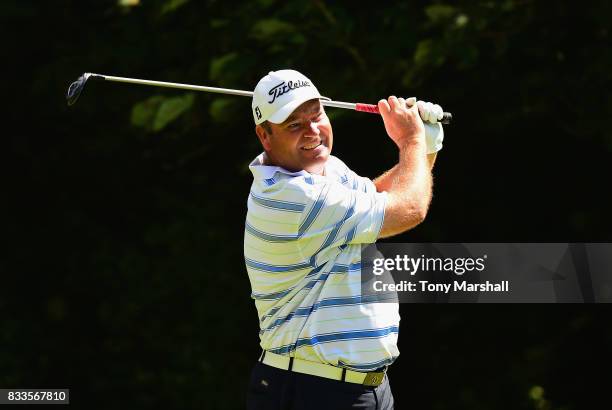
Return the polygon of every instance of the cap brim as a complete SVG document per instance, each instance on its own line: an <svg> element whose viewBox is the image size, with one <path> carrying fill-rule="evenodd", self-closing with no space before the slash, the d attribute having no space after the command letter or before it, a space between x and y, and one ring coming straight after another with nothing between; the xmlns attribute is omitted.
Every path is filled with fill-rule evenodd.
<svg viewBox="0 0 612 410"><path fill-rule="evenodd" d="M294 100L288 103L267 119L268 121L275 124L279 124L285 121L295 109L296 109L302 104L308 101L316 99L323 100L330 100L330 98L321 96L318 97L309 96L299 99Z"/></svg>

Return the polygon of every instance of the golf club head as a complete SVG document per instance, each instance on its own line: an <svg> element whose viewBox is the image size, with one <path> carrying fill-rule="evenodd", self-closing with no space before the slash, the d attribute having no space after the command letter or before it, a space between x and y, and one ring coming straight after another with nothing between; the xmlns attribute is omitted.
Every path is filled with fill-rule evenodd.
<svg viewBox="0 0 612 410"><path fill-rule="evenodd" d="M81 93L86 83L91 75L91 73L85 73L79 77L75 82L71 83L66 94L67 104L71 106L75 104Z"/></svg>

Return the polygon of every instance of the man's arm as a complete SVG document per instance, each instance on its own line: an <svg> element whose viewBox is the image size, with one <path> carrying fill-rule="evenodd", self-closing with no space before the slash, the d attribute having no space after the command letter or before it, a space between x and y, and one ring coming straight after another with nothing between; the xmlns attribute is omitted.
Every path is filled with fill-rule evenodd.
<svg viewBox="0 0 612 410"><path fill-rule="evenodd" d="M401 233L414 227L423 221L426 215L432 195L432 184L431 169L435 156L428 158L426 154L425 134L423 124L414 101L409 101L412 105L410 109L404 100L391 97L387 100L381 100L378 105L389 137L395 142L399 149L399 159L398 164L374 181L378 191L387 191L388 197L383 225L379 234L379 238L389 237Z"/></svg>
<svg viewBox="0 0 612 410"><path fill-rule="evenodd" d="M381 175L372 181L376 187L378 192L388 191L390 187L391 180L389 179L395 169L398 165L396 164L395 166ZM431 154L427 154L427 159L429 166L430 170L433 169L437 155L437 152Z"/></svg>

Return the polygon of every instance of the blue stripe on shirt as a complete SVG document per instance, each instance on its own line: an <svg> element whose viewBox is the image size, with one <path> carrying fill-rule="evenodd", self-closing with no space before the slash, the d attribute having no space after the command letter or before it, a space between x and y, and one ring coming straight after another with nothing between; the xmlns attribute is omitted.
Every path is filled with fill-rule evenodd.
<svg viewBox="0 0 612 410"><path fill-rule="evenodd" d="M324 242L321 246L317 252L330 246L335 240L338 233L346 221L354 214L355 206L355 198L356 197L352 196L352 202L350 207L346 210L345 214L341 219L341 220L336 223L334 227L328 235Z"/></svg>
<svg viewBox="0 0 612 410"><path fill-rule="evenodd" d="M262 206L273 209L277 210L293 212L302 212L305 208L304 204L285 201L275 200L262 198L256 195L251 192L251 196L254 202Z"/></svg>
<svg viewBox="0 0 612 410"><path fill-rule="evenodd" d="M305 269L312 267L311 261L297 264L289 265L276 265L268 264L250 259L245 256L245 262L247 266L256 270L275 273L280 272L287 272Z"/></svg>
<svg viewBox="0 0 612 410"><path fill-rule="evenodd" d="M251 295L252 298L258 300L273 300L280 299L285 296L293 290L295 288L291 288L278 292L271 293L265 294L252 292Z"/></svg>
<svg viewBox="0 0 612 410"><path fill-rule="evenodd" d="M354 238L356 230L356 227L354 227L346 234L345 244L350 243Z"/></svg>
<svg viewBox="0 0 612 410"><path fill-rule="evenodd" d="M252 226L247 222L245 224L245 231L246 231L256 237L267 242L287 242L294 241L298 239L298 235L279 235L271 234L264 232L258 230Z"/></svg>
<svg viewBox="0 0 612 410"><path fill-rule="evenodd" d="M312 209L308 214L304 221L301 225L298 230L298 236L300 236L307 231L314 221L319 214L325 203L328 191L328 189L323 189L318 198L313 205Z"/></svg>

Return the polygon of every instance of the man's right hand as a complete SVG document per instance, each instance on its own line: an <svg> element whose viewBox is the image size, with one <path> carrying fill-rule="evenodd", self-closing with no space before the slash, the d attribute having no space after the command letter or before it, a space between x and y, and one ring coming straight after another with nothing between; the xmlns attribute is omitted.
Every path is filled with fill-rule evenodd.
<svg viewBox="0 0 612 410"><path fill-rule="evenodd" d="M397 98L391 95L388 100L382 99L378 102L378 109L383 118L386 131L389 136L396 144L400 148L414 143L419 144L425 144L425 134L423 122L420 116L416 102L416 98L412 97L406 100L402 98Z"/></svg>

